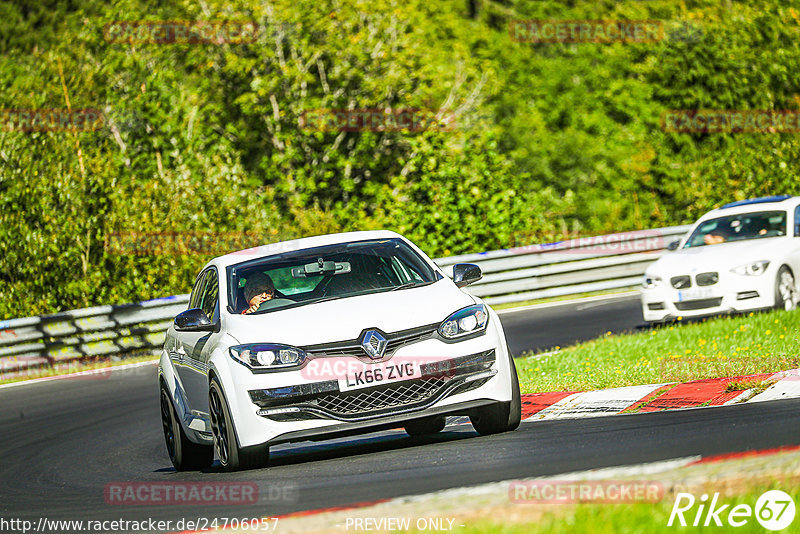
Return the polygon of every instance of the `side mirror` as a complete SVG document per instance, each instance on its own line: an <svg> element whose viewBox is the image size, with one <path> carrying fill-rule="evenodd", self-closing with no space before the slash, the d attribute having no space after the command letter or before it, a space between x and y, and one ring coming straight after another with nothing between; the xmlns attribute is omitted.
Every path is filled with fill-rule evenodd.
<svg viewBox="0 0 800 534"><path fill-rule="evenodd" d="M467 263L454 264L453 271L453 281L457 287L464 287L477 281L482 278L482 273L480 268L478 265Z"/></svg>
<svg viewBox="0 0 800 534"><path fill-rule="evenodd" d="M192 308L181 313L176 316L174 322L175 329L179 331L197 332L200 331L213 331L215 326L208 318L204 311L198 308Z"/></svg>
<svg viewBox="0 0 800 534"><path fill-rule="evenodd" d="M670 242L667 247L667 250L672 251L677 250L680 243L680 240L677 240Z"/></svg>

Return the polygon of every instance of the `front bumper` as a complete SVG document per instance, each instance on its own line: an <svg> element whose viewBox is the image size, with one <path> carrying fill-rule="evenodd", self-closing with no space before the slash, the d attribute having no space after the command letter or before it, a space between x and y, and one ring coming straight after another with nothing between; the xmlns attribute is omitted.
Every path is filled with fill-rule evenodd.
<svg viewBox="0 0 800 534"><path fill-rule="evenodd" d="M275 421L285 421L315 419L331 419L341 421L367 421L390 415L415 412L431 406L449 395L472 390L484 384L499 371L493 368L496 358L495 350L434 362L423 365L422 376L417 379L340 393L338 382L334 380L294 386L288 388L256 389L248 392L253 403L259 407L257 414Z"/></svg>
<svg viewBox="0 0 800 534"><path fill-rule="evenodd" d="M235 362L227 355L219 353L212 356L212 367L222 384L234 422L239 443L243 447L261 444L303 440L334 434L375 430L413 419L435 415L455 415L468 413L473 407L511 400L510 360L499 320L494 314L484 335L455 343L446 343L432 337L398 348L391 357L408 359L419 358L425 361L420 378L340 392L337 380L310 379L302 370L258 374Z"/></svg>
<svg viewBox="0 0 800 534"><path fill-rule="evenodd" d="M691 287L684 290L678 290L671 286L669 277L664 278L659 286L655 288L641 290L642 315L645 321L656 322L672 320L679 317L688 318L701 317L725 313L753 311L773 307L775 302L775 274L769 270L761 276L748 276L727 272L719 272L719 283L704 287L698 287L693 277Z"/></svg>

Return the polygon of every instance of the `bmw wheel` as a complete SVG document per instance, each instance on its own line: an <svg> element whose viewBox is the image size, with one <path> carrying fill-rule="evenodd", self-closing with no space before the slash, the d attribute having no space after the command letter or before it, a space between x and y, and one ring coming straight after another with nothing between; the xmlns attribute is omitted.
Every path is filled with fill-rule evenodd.
<svg viewBox="0 0 800 534"><path fill-rule="evenodd" d="M162 382L160 388L161 392L160 397L162 424L167 451L174 468L178 471L207 468L213 463L213 446L197 444L188 439L178 419L167 388Z"/></svg>
<svg viewBox="0 0 800 534"><path fill-rule="evenodd" d="M785 265L780 268L777 276L775 296L775 309L792 310L796 308L798 301L798 293L794 277L790 269Z"/></svg>
<svg viewBox="0 0 800 534"><path fill-rule="evenodd" d="M217 379L213 378L210 383L209 394L209 408L216 453L223 468L228 471L232 471L262 467L266 465L269 457L269 448L265 445L258 445L250 447L241 447L238 442L229 409L222 389Z"/></svg>

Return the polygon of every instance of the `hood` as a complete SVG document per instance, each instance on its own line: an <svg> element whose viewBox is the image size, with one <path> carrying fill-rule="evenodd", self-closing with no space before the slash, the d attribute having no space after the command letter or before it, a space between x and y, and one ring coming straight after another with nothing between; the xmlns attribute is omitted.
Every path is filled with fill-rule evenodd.
<svg viewBox="0 0 800 534"><path fill-rule="evenodd" d="M668 273L674 275L685 273L728 270L753 261L768 260L774 260L787 245L785 236L751 240L737 241L678 250L667 253L646 269L648 274Z"/></svg>
<svg viewBox="0 0 800 534"><path fill-rule="evenodd" d="M267 342L302 346L356 339L364 329L377 328L387 333L440 322L457 310L475 303L474 299L459 289L449 279L442 279L428 286L350 297L251 316L226 315L226 331L240 343Z"/></svg>

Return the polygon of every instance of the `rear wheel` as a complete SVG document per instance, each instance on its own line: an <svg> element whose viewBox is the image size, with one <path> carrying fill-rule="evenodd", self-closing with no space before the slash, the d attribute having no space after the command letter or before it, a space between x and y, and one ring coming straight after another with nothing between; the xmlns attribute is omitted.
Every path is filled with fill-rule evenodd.
<svg viewBox="0 0 800 534"><path fill-rule="evenodd" d="M511 378L512 400L508 402L502 402L476 409L470 414L470 420L475 430L482 435L494 434L513 430L517 428L521 421L521 398L518 379L513 359L507 349L508 354Z"/></svg>
<svg viewBox="0 0 800 534"><path fill-rule="evenodd" d="M222 466L225 470L232 471L262 467L267 464L269 456L269 449L267 445L259 445L248 447L240 447L231 418L230 411L221 387L217 379L213 378L210 383L209 394L209 403L212 431L214 438L216 452Z"/></svg>
<svg viewBox="0 0 800 534"><path fill-rule="evenodd" d="M779 269L776 281L775 298L775 309L792 310L796 308L798 301L798 293L794 277L790 269L784 265Z"/></svg>
<svg viewBox="0 0 800 534"><path fill-rule="evenodd" d="M444 416L435 416L415 420L407 422L404 426L405 430L410 436L415 437L435 434L443 430L446 424L446 420Z"/></svg>
<svg viewBox="0 0 800 534"><path fill-rule="evenodd" d="M196 444L188 439L179 421L166 386L162 383L160 387L160 397L162 424L168 454L175 469L179 471L205 468L210 466L213 462L213 447L209 445Z"/></svg>

